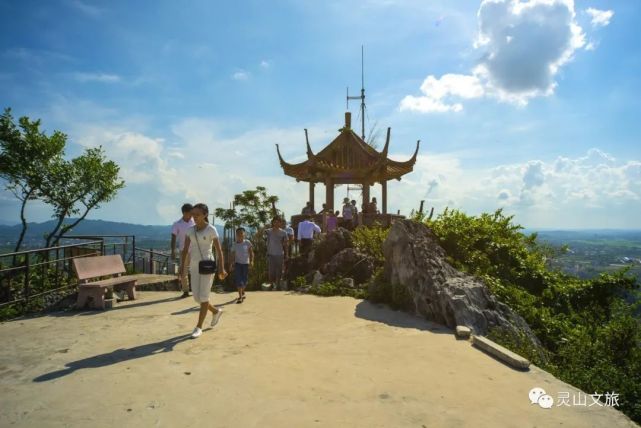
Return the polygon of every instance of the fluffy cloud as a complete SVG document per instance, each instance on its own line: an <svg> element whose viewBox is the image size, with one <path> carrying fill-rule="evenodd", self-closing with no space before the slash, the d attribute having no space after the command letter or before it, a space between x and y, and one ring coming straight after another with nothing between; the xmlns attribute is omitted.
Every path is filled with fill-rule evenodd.
<svg viewBox="0 0 641 428"><path fill-rule="evenodd" d="M407 96L400 102L400 109L427 113L434 112L460 111L464 108L458 100L488 96L507 102L524 105L533 97L552 95L557 84L554 78L562 66L571 60L575 51L586 45L584 32L575 20L574 4L572 0L483 0L478 11L479 30L474 46L481 51L481 59L469 75L457 74L446 74L439 78L429 75L420 87L422 96ZM598 18L603 19L602 13Z"/></svg>
<svg viewBox="0 0 641 428"><path fill-rule="evenodd" d="M401 109L412 110L426 112L434 112L461 111L463 108L462 104L456 103L449 104L444 102L444 99L449 96L455 96L467 99L481 97L484 93L484 89L480 81L476 76L472 76L453 74L447 74L438 79L433 76L428 76L420 87L420 89L424 96L417 97L409 95L404 98L401 102Z"/></svg>
<svg viewBox="0 0 641 428"><path fill-rule="evenodd" d="M529 227L564 227L573 228L586 227L621 227L636 228L640 226L637 213L641 212L641 161L632 160L621 161L598 149L591 149L583 156L573 158L559 157L550 161L534 160L516 164L500 165L492 168L474 170L464 166L460 160L450 155L424 154L418 157L414 172L398 182L393 182L389 184L390 205L406 213L417 208L421 199L426 199L428 208L432 206L439 212L446 207L462 209L469 213L491 212L500 207L515 215L516 221Z"/></svg>
<svg viewBox="0 0 641 428"><path fill-rule="evenodd" d="M593 8L589 8L585 11L591 16L591 24L594 26L607 26L610 22L610 21L614 14L613 10L601 10Z"/></svg>

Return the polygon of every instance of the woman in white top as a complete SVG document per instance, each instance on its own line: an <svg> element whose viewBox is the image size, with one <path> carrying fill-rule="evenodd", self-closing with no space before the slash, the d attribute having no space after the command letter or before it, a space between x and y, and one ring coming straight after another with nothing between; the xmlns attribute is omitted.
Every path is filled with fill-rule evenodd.
<svg viewBox="0 0 641 428"><path fill-rule="evenodd" d="M224 266L224 260L221 247L216 229L208 223L208 209L207 205L200 203L193 206L192 213L195 225L187 230L183 250L182 250L180 266L183 270L187 256L190 255L190 268L192 292L194 300L200 304L200 311L197 325L191 334L194 339L202 335L202 326L208 310L214 315L210 326L215 326L222 314L222 310L210 305L209 296L214 274L200 274L198 269L200 260L214 260L212 248L216 249L218 277L222 280L227 276ZM195 246L190 251L191 245Z"/></svg>

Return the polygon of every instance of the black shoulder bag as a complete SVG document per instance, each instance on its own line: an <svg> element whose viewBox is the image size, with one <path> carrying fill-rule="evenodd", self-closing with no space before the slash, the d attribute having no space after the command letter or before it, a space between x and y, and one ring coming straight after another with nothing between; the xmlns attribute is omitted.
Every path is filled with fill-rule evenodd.
<svg viewBox="0 0 641 428"><path fill-rule="evenodd" d="M199 274L208 275L215 274L217 270L217 266L215 260L204 259L202 252L200 248L198 236L196 228L194 226L194 231L200 255L201 255L201 260L198 265Z"/></svg>

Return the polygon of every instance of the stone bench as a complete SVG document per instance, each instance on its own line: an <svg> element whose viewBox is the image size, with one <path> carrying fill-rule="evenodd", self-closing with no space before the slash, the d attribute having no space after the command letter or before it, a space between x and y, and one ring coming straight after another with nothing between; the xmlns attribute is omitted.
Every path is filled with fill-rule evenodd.
<svg viewBox="0 0 641 428"><path fill-rule="evenodd" d="M136 296L135 285L136 287L136 279L126 276L120 276L127 271L120 255L112 255L108 256L99 256L75 258L73 262L74 269L79 281L79 286L76 307L83 308L91 297L92 308L105 309L105 295L109 293L111 297L114 291L125 291L130 300L135 300ZM90 282L90 280L103 277L111 277L106 279L102 279Z"/></svg>

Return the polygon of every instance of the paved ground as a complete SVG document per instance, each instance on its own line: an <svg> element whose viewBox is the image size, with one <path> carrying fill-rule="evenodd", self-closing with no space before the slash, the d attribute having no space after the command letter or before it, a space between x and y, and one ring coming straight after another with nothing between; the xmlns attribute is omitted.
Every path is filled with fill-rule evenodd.
<svg viewBox="0 0 641 428"><path fill-rule="evenodd" d="M336 297L326 298L277 292L251 293L243 305L227 304L220 324L196 340L188 339L197 318L193 299L176 299L178 292L140 292L140 299L105 312L77 312L14 321L0 324L0 426L141 427L452 427L623 427L636 426L612 407L556 406L559 392L579 397L579 391L533 366L528 373L513 370L471 346L469 342L456 340L449 330L408 315L350 298ZM546 410L528 400L528 391L539 386L555 399L555 406ZM217 294L212 296L217 305L232 302L233 294Z"/></svg>

